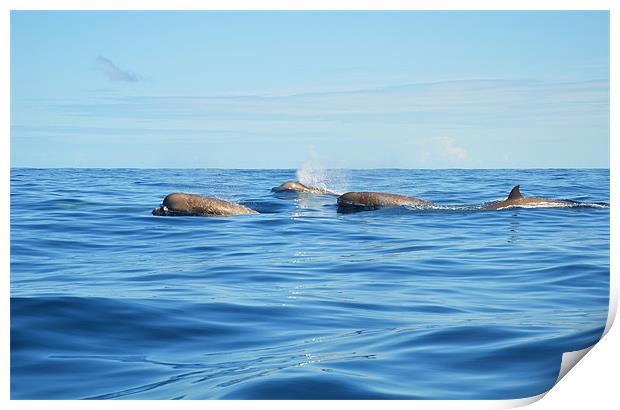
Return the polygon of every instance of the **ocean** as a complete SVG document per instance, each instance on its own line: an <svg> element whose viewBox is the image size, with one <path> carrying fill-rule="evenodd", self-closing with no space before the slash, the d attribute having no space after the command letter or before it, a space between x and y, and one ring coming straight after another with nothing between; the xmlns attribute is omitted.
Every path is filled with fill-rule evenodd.
<svg viewBox="0 0 620 410"><path fill-rule="evenodd" d="M563 353L589 347L601 337L606 322L609 299L609 169L447 170L378 169L372 170L93 169L12 169L10 190L11 334L11 399L515 399L539 394L554 386ZM370 190L410 195L442 204L428 209L402 207L347 214L337 213L336 195L278 194L269 190L287 180L296 179L337 192ZM261 214L230 217L158 217L150 214L169 192L191 192L242 203ZM579 201L582 206L481 211L479 205L504 198L519 183L523 195Z"/></svg>

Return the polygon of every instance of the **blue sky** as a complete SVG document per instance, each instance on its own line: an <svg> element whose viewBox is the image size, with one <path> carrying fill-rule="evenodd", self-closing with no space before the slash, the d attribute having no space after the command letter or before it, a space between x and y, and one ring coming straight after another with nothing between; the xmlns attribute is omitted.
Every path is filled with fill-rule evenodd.
<svg viewBox="0 0 620 410"><path fill-rule="evenodd" d="M407 168L609 167L609 15L607 11L543 12L206 12L19 12L11 14L11 163L12 167L168 167L295 168L312 158L327 167L346 168L402 167Z"/></svg>

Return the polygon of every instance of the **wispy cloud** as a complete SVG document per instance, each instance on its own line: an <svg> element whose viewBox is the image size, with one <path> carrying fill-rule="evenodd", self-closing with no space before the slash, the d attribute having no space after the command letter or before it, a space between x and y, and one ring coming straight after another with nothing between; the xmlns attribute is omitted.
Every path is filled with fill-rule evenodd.
<svg viewBox="0 0 620 410"><path fill-rule="evenodd" d="M326 155L328 145L341 166L353 165L356 152L373 151L385 159L372 165L367 158L362 166L394 164L405 166L506 166L507 162L491 147L496 144L514 158L509 164L550 164L544 157L550 146L559 147L564 143L580 146L585 152L608 149L609 121L609 81L551 82L528 80L494 80L490 79L423 83L345 91L302 93L287 95L141 95L105 94L82 100L49 102L56 110L57 123L70 124L78 123L94 127L165 129L170 138L212 142L221 138L243 138L245 142L272 144L280 149L288 144L316 143ZM136 130L116 135L161 135L152 131ZM341 161L343 149L351 153L352 162ZM564 163L585 164L575 155ZM553 154L560 165L563 158L557 149ZM14 124L30 124L29 118ZM299 148L290 148L293 153Z"/></svg>
<svg viewBox="0 0 620 410"><path fill-rule="evenodd" d="M277 163L296 166L306 160L305 146L315 143L323 162L335 167L459 167L606 166L609 150L609 81L552 82L529 80L497 80L490 79L436 82L329 92L305 92L283 95L263 94L247 95L142 95L129 93L93 93L86 98L64 101L48 100L32 101L18 100L23 112L53 110L54 125L73 128L50 128L44 117L34 124L31 115L16 117L11 137L28 144L54 136L68 140L103 136L118 137L118 141L145 141L173 145L184 155L209 152L211 165L237 151L238 146L247 147L247 164L270 166L274 151L288 162ZM42 129L23 128L24 124Z"/></svg>
<svg viewBox="0 0 620 410"><path fill-rule="evenodd" d="M585 124L605 124L609 115L609 81L589 81L569 83L552 83L536 81L463 80L431 83L409 84L397 86L341 92L303 93L282 96L258 95L220 96L215 95L107 96L95 101L73 104L60 104L59 108L69 114L98 117L128 117L148 119L183 119L237 121L285 121L296 120L309 122L326 121L351 124L376 123L384 128L390 124L407 124L417 126L464 128L496 127L513 129L517 125L527 124L540 127L575 126L581 127ZM122 76L115 72L113 79Z"/></svg>
<svg viewBox="0 0 620 410"><path fill-rule="evenodd" d="M469 155L466 149L456 145L456 142L454 138L447 136L439 136L437 140L441 149L442 154L443 154L451 159L461 160L465 160L469 159Z"/></svg>
<svg viewBox="0 0 620 410"><path fill-rule="evenodd" d="M98 67L110 81L138 82L140 78L137 74L121 69L110 60L102 56L96 58L96 63Z"/></svg>

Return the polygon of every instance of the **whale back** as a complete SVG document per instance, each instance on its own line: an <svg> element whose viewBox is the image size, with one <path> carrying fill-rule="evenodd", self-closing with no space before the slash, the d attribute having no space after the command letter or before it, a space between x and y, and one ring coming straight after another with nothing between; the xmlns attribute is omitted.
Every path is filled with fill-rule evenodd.
<svg viewBox="0 0 620 410"><path fill-rule="evenodd" d="M281 184L280 186L272 188L272 192L286 192L311 193L326 194L331 192L325 189L309 187L297 181L288 181Z"/></svg>
<svg viewBox="0 0 620 410"><path fill-rule="evenodd" d="M295 181L287 181L276 187L272 188L272 191L276 192L287 191L292 191L303 192L309 190L309 188L299 182Z"/></svg>
<svg viewBox="0 0 620 410"><path fill-rule="evenodd" d="M518 186L513 187L507 199L510 200L514 200L518 199L523 198L523 197L520 192L520 185L516 185Z"/></svg>
<svg viewBox="0 0 620 410"><path fill-rule="evenodd" d="M374 210L385 207L426 204L430 204L430 202L420 199L403 195L377 192L348 192L338 197L337 202L339 212L349 212L355 210Z"/></svg>
<svg viewBox="0 0 620 410"><path fill-rule="evenodd" d="M153 215L172 215L199 216L216 215L223 216L243 214L255 214L257 212L242 205L214 198L194 194L176 193L171 193L164 198L161 209L152 210Z"/></svg>
<svg viewBox="0 0 620 410"><path fill-rule="evenodd" d="M520 191L520 186L514 186L506 200L496 202L486 206L481 207L482 210L491 210L502 209L511 206L554 206L574 206L578 202L567 200L550 199L533 197L523 197Z"/></svg>

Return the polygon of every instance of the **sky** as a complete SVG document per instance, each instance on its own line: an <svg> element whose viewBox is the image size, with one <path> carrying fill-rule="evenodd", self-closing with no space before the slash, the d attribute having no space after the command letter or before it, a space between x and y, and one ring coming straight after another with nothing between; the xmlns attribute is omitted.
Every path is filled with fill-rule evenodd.
<svg viewBox="0 0 620 410"><path fill-rule="evenodd" d="M609 12L603 11L285 12L17 11L11 12L11 167L295 168L310 160L331 168L494 168L609 167Z"/></svg>

